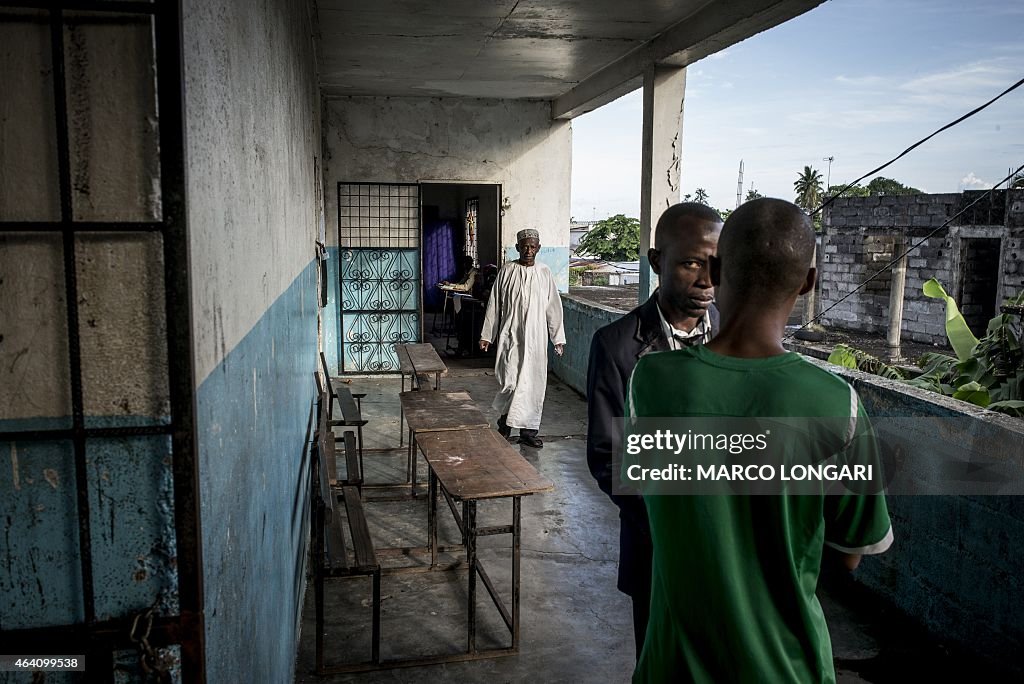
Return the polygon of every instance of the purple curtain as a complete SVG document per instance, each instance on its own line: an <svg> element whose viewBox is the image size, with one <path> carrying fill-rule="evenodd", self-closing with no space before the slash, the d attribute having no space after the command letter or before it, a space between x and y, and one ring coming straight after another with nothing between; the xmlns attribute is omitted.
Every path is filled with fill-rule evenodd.
<svg viewBox="0 0 1024 684"><path fill-rule="evenodd" d="M442 280L453 280L456 276L456 237L454 224L447 220L429 222L424 225L423 256L424 310L440 310L443 304L443 293L435 287Z"/></svg>

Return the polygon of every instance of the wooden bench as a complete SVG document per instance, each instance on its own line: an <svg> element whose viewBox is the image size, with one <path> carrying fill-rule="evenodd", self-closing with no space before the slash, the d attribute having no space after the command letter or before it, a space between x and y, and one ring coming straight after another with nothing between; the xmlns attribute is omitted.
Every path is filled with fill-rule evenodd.
<svg viewBox="0 0 1024 684"><path fill-rule="evenodd" d="M349 483L361 481L362 475L357 459L347 458L348 474L338 487L331 485L338 480L335 471L335 438L328 417L330 396L327 392L321 392L315 455L312 469L313 531L312 548L315 582L316 624L316 672L321 675L366 669L367 663L326 666L324 662L324 594L326 580L358 576L370 576L372 583L372 605L371 664L380 664L380 648L381 571L365 516L358 485ZM348 453L354 453L354 434L347 430L343 439ZM339 495L346 511L344 522L336 507ZM346 541L346 528L352 543L351 560Z"/></svg>
<svg viewBox="0 0 1024 684"><path fill-rule="evenodd" d="M317 445L326 455L327 473L327 481L333 488L342 485L351 485L361 488L363 479L361 465L359 460L355 434L350 430L346 430L340 438L334 435L326 408L318 410ZM343 443L346 468L345 478L339 478L337 474L337 442ZM322 406L327 400L327 392L319 392L319 400Z"/></svg>
<svg viewBox="0 0 1024 684"><path fill-rule="evenodd" d="M329 423L332 427L356 427L356 436L355 446L358 453L360 474L363 470L363 441L362 428L368 421L361 416L361 403L356 403L366 394L353 394L345 387L336 386L328 373L316 373L317 390L320 395L326 393L331 399L327 402L327 416ZM333 418L333 406L335 399L338 403L343 417L339 419ZM326 360L321 352L321 362L326 368Z"/></svg>

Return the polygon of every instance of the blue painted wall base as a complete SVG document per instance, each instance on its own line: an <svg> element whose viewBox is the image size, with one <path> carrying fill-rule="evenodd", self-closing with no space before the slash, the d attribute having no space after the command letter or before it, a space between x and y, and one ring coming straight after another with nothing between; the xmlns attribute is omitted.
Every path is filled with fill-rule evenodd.
<svg viewBox="0 0 1024 684"><path fill-rule="evenodd" d="M197 395L197 423L201 491L206 623L207 680L211 682L281 682L292 681L304 590L309 524L309 447L315 391L312 375L317 366L317 262L313 262L304 270L200 386Z"/></svg>

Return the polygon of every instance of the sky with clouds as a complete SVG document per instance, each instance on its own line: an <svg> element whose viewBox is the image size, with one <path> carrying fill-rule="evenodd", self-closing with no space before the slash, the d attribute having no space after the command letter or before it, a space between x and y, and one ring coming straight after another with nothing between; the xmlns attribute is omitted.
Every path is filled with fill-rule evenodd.
<svg viewBox="0 0 1024 684"><path fill-rule="evenodd" d="M803 15L688 67L683 126L682 193L704 187L714 207L733 208L740 159L745 161L744 194L751 185L764 195L793 199L793 182L806 164L828 174L827 157L832 155L831 184L845 183L882 164L922 137L987 101L1024 76L1024 3L1020 0L830 0ZM1024 85L975 116L929 141L881 174L928 192L947 192L990 187L1024 162ZM581 221L622 213L638 217L642 100L637 91L573 121L572 215Z"/></svg>

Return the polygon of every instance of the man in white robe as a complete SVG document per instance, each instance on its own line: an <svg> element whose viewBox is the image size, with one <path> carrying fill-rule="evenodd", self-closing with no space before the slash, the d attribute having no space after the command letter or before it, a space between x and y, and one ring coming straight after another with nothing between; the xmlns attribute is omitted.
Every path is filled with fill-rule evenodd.
<svg viewBox="0 0 1024 684"><path fill-rule="evenodd" d="M539 449L543 444L538 435L547 383L547 348L549 339L559 356L563 353L565 342L561 301L553 275L546 265L534 262L540 247L538 231L524 230L517 232L517 248L521 259L504 264L496 278L488 302L479 347L486 352L492 343L496 344L495 376L500 387L492 405L499 413L498 430L506 439L514 426L520 430L520 443Z"/></svg>

